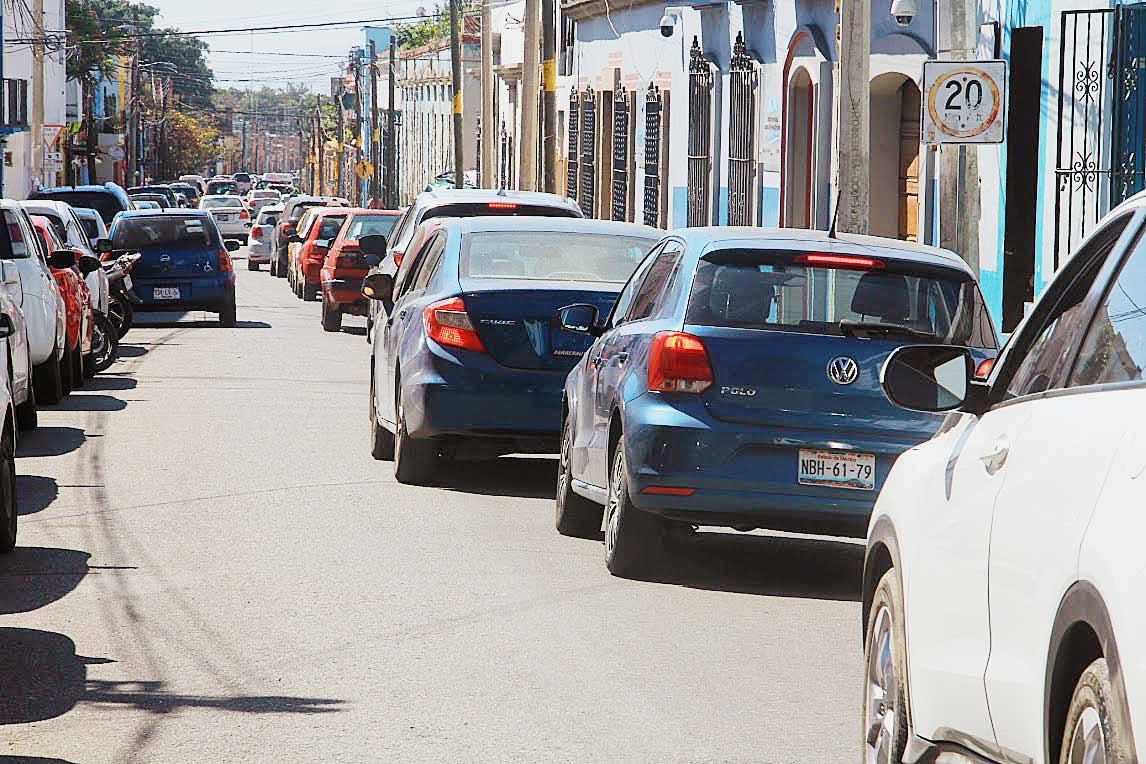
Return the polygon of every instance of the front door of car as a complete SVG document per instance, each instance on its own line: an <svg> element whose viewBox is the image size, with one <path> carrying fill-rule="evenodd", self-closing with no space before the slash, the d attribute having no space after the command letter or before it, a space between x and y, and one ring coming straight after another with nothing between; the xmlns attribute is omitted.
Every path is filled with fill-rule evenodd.
<svg viewBox="0 0 1146 764"><path fill-rule="evenodd" d="M1028 422L1010 448L1007 466L1010 474L998 498L992 530L989 576L992 647L985 682L999 748L1037 759L1044 748L1044 718L1028 709L1043 707L1052 625L1064 593L1078 580L1078 551L1120 444L1128 433L1128 413L1142 400L1141 389L1110 390L1107 385L1141 381L1146 359L1146 317L1140 307L1146 303L1146 240L1133 244L1132 225L1103 259L1104 266L1082 302L1066 313L1075 319L1064 325L1054 370L1049 370L1047 391L1010 403L1029 409ZM1023 393L1020 379L1011 384L1016 393ZM1086 247L1075 258L1088 256Z"/></svg>

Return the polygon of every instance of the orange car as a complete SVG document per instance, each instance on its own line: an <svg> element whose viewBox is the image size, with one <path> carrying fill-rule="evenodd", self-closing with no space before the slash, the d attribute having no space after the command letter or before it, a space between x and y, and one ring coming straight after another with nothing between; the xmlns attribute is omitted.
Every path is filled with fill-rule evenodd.
<svg viewBox="0 0 1146 764"><path fill-rule="evenodd" d="M59 236L47 217L31 214L30 219L41 236L50 255L49 266L54 276L65 304L66 324L66 347L61 372L64 390L69 391L82 385L85 374L85 358L91 353L94 324L93 309L89 289L76 264L82 253L67 246Z"/></svg>
<svg viewBox="0 0 1146 764"><path fill-rule="evenodd" d="M298 225L297 233L290 238L288 276L296 296L306 301L316 300L321 288L321 269L331 244L338 234L350 211L345 207L313 207L305 213Z"/></svg>
<svg viewBox="0 0 1146 764"><path fill-rule="evenodd" d="M327 253L321 269L322 311L322 325L325 331L335 332L340 330L343 314L363 316L367 314L367 301L361 293L362 281L369 271L370 264L359 249L358 238L367 235L389 235L400 215L398 210L360 209L349 209L348 218Z"/></svg>

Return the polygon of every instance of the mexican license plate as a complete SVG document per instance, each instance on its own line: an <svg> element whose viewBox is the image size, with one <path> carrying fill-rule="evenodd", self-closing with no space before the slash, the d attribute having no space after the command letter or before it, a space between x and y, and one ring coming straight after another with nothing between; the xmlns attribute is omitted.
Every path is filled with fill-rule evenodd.
<svg viewBox="0 0 1146 764"><path fill-rule="evenodd" d="M153 289L153 298L157 300L178 300L181 296L180 289L176 287L157 287Z"/></svg>
<svg viewBox="0 0 1146 764"><path fill-rule="evenodd" d="M220 221L225 222L229 222L234 220L236 218L230 214L221 214L219 217Z"/></svg>
<svg viewBox="0 0 1146 764"><path fill-rule="evenodd" d="M826 486L859 490L875 490L875 454L835 451L823 451L800 449L798 461L798 480L799 484Z"/></svg>

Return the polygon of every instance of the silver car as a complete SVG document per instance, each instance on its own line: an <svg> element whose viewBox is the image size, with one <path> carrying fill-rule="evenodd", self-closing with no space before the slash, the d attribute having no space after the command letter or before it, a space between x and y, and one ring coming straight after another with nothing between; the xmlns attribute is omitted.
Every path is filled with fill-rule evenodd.
<svg viewBox="0 0 1146 764"><path fill-rule="evenodd" d="M251 229L248 241L248 270L258 270L261 264L270 262L271 256L271 235L284 210L283 204L271 204L263 207L258 211L255 223Z"/></svg>
<svg viewBox="0 0 1146 764"><path fill-rule="evenodd" d="M207 195L201 201L198 208L209 211L224 239L234 239L247 240L251 227L251 214L240 197L231 195Z"/></svg>

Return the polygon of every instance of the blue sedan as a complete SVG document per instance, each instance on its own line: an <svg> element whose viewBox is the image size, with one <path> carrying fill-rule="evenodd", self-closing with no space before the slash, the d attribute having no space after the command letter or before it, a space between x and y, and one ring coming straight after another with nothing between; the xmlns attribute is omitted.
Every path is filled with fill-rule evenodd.
<svg viewBox="0 0 1146 764"><path fill-rule="evenodd" d="M137 210L117 214L109 234L114 252L138 252L142 255L131 272L135 292L143 303L134 309L143 311L202 310L218 313L221 325L232 326L236 320L235 277L229 252L239 247L238 242L224 242L210 214L206 211L188 210L169 211Z"/></svg>
<svg viewBox="0 0 1146 764"><path fill-rule="evenodd" d="M952 253L894 240L748 228L695 228L668 235L635 271L610 313L591 303L564 307L563 325L593 338L593 345L566 379L556 513L557 529L565 535L594 535L604 523L607 567L616 575L641 575L657 562L667 536L701 525L862 536L876 496L897 455L934 435L942 420L939 416L906 411L888 403L880 387L880 367L894 348L911 343L968 345L983 363L996 355L996 335L971 270Z"/></svg>
<svg viewBox="0 0 1146 764"><path fill-rule="evenodd" d="M364 282L363 292L382 308L373 327L370 410L372 453L376 459L394 459L397 480L416 484L430 480L443 460L485 458L507 453L557 451L563 385L566 375L592 342L585 334L559 325L558 309L571 304L589 304L604 314L609 311L622 285L661 235L656 229L624 223L545 217L437 219L422 224L416 251L407 252L396 275L372 273Z"/></svg>

